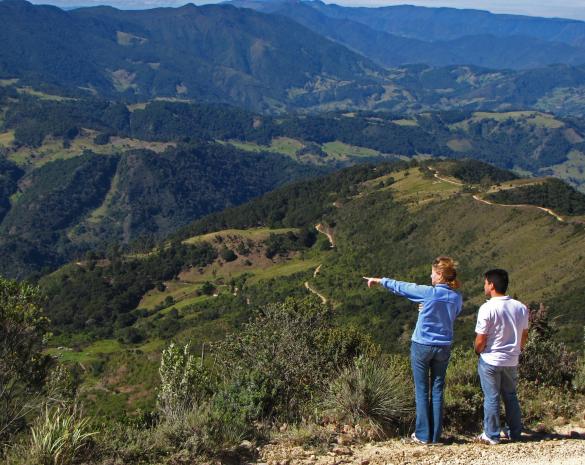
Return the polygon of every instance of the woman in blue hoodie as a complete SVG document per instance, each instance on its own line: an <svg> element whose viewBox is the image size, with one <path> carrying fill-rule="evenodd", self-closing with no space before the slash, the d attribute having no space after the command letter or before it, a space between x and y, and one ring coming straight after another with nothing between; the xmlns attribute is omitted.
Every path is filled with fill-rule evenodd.
<svg viewBox="0 0 585 465"><path fill-rule="evenodd" d="M378 278L364 277L369 287L380 285L396 295L403 296L414 302L419 303L419 314L416 326L411 339L411 363L415 387L416 411L416 428L411 437L416 443L438 443L441 436L445 377L453 341L453 327L455 318L462 312L462 296L454 290L460 287L460 283L457 279L456 263L449 257L442 256L435 259L431 268L431 286L398 281L388 278Z"/></svg>

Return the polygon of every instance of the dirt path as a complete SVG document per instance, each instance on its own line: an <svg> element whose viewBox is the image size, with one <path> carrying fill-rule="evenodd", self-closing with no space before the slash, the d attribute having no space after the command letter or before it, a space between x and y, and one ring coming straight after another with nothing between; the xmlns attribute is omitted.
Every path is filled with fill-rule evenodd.
<svg viewBox="0 0 585 465"><path fill-rule="evenodd" d="M320 298L323 304L327 304L328 300L324 295L320 293L315 289L311 287L308 281L307 280L304 284L305 288L316 295ZM315 278L317 277L321 269L322 264L319 264L314 271L313 276Z"/></svg>
<svg viewBox="0 0 585 465"><path fill-rule="evenodd" d="M560 222L566 222L566 220L552 210L547 208L533 205L525 204L504 204L491 202L482 198L477 195L472 196L475 200L488 205L513 208L535 208L545 212L556 218Z"/></svg>
<svg viewBox="0 0 585 465"><path fill-rule="evenodd" d="M328 300L324 295L318 292L318 291L311 287L308 281L307 280L304 284L306 289L308 290L319 297L321 300L323 304L327 304Z"/></svg>
<svg viewBox="0 0 585 465"><path fill-rule="evenodd" d="M472 195L475 200L488 205L505 207L520 208L536 208L547 213L554 217L560 222L567 222L564 218L552 210L548 208L533 205L525 204L503 204L499 203L491 202L482 198L477 195ZM454 181L444 178L440 177L436 171L434 173L434 177L441 181L456 185L463 186L464 183ZM516 186L509 188L511 189L525 186L528 184L523 184Z"/></svg>
<svg viewBox="0 0 585 465"><path fill-rule="evenodd" d="M408 464L425 465L585 465L585 439L561 439L502 444L495 446L482 445L469 442L459 444L432 446L424 446L409 444L399 440L395 440L348 447L338 446L325 453L317 453L312 450L304 450L299 447L268 446L262 449L259 463L265 463L269 465L290 465L294 464L313 465L337 465L341 464L364 465L404 465Z"/></svg>
<svg viewBox="0 0 585 465"><path fill-rule="evenodd" d="M464 183L446 179L439 176L435 170L434 174L435 175L433 176L441 181L449 183L455 185L459 186L463 186L465 185Z"/></svg>
<svg viewBox="0 0 585 465"><path fill-rule="evenodd" d="M327 236L332 248L335 247L335 243L333 235L329 228L325 228L322 223L318 223L320 224L315 225L316 230L321 233Z"/></svg>

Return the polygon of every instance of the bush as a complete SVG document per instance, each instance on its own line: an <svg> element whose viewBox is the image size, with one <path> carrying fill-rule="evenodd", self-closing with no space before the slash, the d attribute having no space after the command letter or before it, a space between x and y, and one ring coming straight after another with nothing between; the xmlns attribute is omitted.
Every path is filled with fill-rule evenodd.
<svg viewBox="0 0 585 465"><path fill-rule="evenodd" d="M585 360L581 359L577 364L577 367L574 379L573 380L573 386L576 391L581 393L585 393Z"/></svg>
<svg viewBox="0 0 585 465"><path fill-rule="evenodd" d="M162 353L159 371L161 382L160 390L157 399L159 408L166 419L181 419L197 405L207 398L212 391L212 383L211 378L205 369L198 363L193 355L189 353L190 348L189 344L180 347L172 343Z"/></svg>
<svg viewBox="0 0 585 465"><path fill-rule="evenodd" d="M237 259L237 256L234 251L225 246L223 246L219 253L221 258L227 262L231 262Z"/></svg>
<svg viewBox="0 0 585 465"><path fill-rule="evenodd" d="M530 330L528 342L522 355L519 367L520 375L523 379L539 384L554 386L565 386L570 385L577 372L577 355L569 351L564 344L554 340L555 329L550 323L548 310L542 303L539 306L534 305L530 306Z"/></svg>
<svg viewBox="0 0 585 465"><path fill-rule="evenodd" d="M478 356L471 350L454 349L452 352L446 378L444 404L444 426L461 431L476 431L480 428L483 417L483 395L477 370Z"/></svg>
<svg viewBox="0 0 585 465"><path fill-rule="evenodd" d="M389 426L396 425L413 412L412 397L411 389L405 389L404 381L400 374L391 372L378 360L360 356L355 359L353 365L346 367L330 385L326 404L332 409L339 419L356 423L368 422L372 427L380 433L387 430Z"/></svg>
<svg viewBox="0 0 585 465"><path fill-rule="evenodd" d="M576 355L568 350L564 344L552 340L544 339L536 334L532 333L524 350L519 367L521 377L526 380L539 384L551 386L566 386L571 384L577 372Z"/></svg>
<svg viewBox="0 0 585 465"><path fill-rule="evenodd" d="M201 290L201 292L205 295L211 295L215 292L216 288L215 287L211 282L207 281L202 285Z"/></svg>
<svg viewBox="0 0 585 465"><path fill-rule="evenodd" d="M239 406L249 411L248 420L254 416L274 418L283 421L296 420L310 413L325 389L327 382L338 368L342 368L356 355L374 350L368 337L359 338L351 332L349 341L341 337L348 334L333 327L331 310L312 296L302 300L289 298L283 303L269 305L256 313L250 322L246 324L238 334L229 336L214 346L219 366L227 385L243 390L235 398L243 399L256 405Z"/></svg>
<svg viewBox="0 0 585 465"><path fill-rule="evenodd" d="M105 145L109 143L111 135L109 133L105 132L106 133L100 133L95 136L93 140L94 144L99 145Z"/></svg>

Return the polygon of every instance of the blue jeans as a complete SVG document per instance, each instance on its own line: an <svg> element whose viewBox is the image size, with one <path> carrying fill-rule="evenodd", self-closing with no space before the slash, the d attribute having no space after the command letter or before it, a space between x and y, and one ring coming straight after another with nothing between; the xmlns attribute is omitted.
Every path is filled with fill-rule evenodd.
<svg viewBox="0 0 585 465"><path fill-rule="evenodd" d="M415 435L420 441L437 443L440 439L442 430L443 397L445 378L451 350L450 346L426 345L420 344L413 341L411 345L411 363L415 385L416 417Z"/></svg>
<svg viewBox="0 0 585 465"><path fill-rule="evenodd" d="M521 412L516 390L518 376L517 367L506 367L494 366L487 363L480 357L478 364L478 371L482 388L484 395L484 431L487 436L495 440L499 440L500 436L500 395L504 401L507 425L511 439L516 440L520 439L522 429L521 418Z"/></svg>

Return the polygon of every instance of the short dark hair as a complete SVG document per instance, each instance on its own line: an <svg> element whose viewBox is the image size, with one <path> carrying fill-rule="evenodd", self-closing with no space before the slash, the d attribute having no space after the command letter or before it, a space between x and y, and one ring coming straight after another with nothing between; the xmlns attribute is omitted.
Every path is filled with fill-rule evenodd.
<svg viewBox="0 0 585 465"><path fill-rule="evenodd" d="M501 294L505 294L507 290L509 282L509 277L507 271L502 269L493 269L486 272L484 276L488 283L493 284L496 291Z"/></svg>

